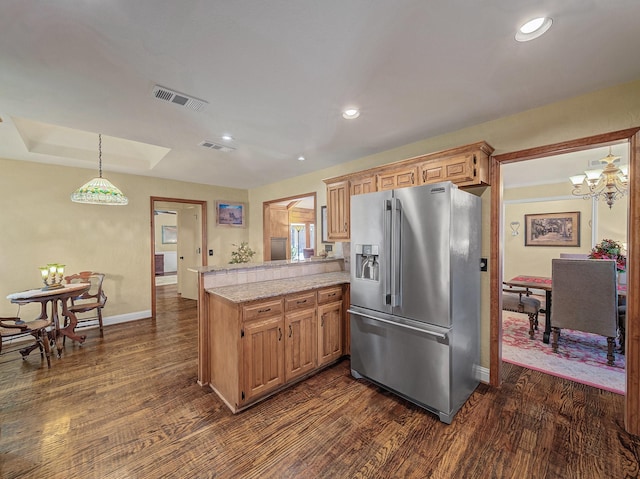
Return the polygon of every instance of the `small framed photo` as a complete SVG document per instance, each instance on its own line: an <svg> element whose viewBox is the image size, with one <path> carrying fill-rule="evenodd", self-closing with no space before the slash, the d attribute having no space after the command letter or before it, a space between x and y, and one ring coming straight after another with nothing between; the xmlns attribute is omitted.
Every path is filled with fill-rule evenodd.
<svg viewBox="0 0 640 479"><path fill-rule="evenodd" d="M177 226L173 225L162 225L162 244L173 244L177 243Z"/></svg>
<svg viewBox="0 0 640 479"><path fill-rule="evenodd" d="M529 214L525 215L525 246L553 246L576 247L580 247L580 212L567 212L561 213Z"/></svg>
<svg viewBox="0 0 640 479"><path fill-rule="evenodd" d="M245 216L246 205L243 203L238 203L222 201L216 201L216 223L218 226L239 227L246 227Z"/></svg>

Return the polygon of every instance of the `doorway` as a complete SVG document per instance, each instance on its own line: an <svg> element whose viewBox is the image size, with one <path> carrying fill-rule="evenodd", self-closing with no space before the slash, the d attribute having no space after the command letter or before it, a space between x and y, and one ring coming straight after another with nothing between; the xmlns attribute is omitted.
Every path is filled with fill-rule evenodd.
<svg viewBox="0 0 640 479"><path fill-rule="evenodd" d="M617 156L616 167L625 168L628 164L629 144L627 142L610 146L594 147L576 152L560 154L502 165L503 191L502 275L505 280L525 281L528 277L551 278L551 262L556 258L587 258L594 246L607 237L622 244L626 256L628 204L627 195L617 199L610 208L605 201L573 195L569 178L586 170L594 169L601 165L601 159L611 154ZM581 332L562 332L574 345L568 349L561 347L561 355L551 352L550 346L542 342L545 320L549 309L544 289L530 288L527 293L530 302L539 301L539 328L534 333L533 339L529 339L529 316L525 313L503 311L501 348L503 361L573 379L578 382L596 385L601 388L624 394L625 370L625 355L615 351L615 363L612 368L606 367L606 339ZM566 224L553 219L546 220L542 241L530 227L546 215L568 218L571 229L567 235Z"/></svg>
<svg viewBox="0 0 640 479"><path fill-rule="evenodd" d="M640 158L640 127L619 131L536 148L498 155L492 158L491 182L492 186L491 207L490 305L490 384L495 387L500 386L502 369L500 345L502 332L501 321L504 241L502 227L504 223L503 212L503 178L502 166L511 163L545 157L556 154L578 151L595 147L626 143L630 145L629 163L630 167L629 177L628 262L630 266L627 275L628 294L627 299L627 321L626 344L627 370L625 406L625 428L627 432L636 435L640 434L640 363L637 356L640 351L640 324L636 323L640 309L640 295L634 293L640 286L640 268L632 268L639 262L636 258L640 251L640 203L640 192L637 187L640 182L640 174L638 162Z"/></svg>
<svg viewBox="0 0 640 479"><path fill-rule="evenodd" d="M207 219L206 201L159 197L151 197L150 207L151 229L151 245L152 317L156 318L156 286L157 278L163 276L165 272L175 268L175 293L184 298L197 300L199 293L197 273L189 270L195 267L207 265L206 247L207 243ZM171 261L175 254L175 264ZM159 269L163 270L162 276Z"/></svg>
<svg viewBox="0 0 640 479"><path fill-rule="evenodd" d="M264 261L285 260L301 260L315 255L316 235L316 192L274 200L263 203L263 241Z"/></svg>

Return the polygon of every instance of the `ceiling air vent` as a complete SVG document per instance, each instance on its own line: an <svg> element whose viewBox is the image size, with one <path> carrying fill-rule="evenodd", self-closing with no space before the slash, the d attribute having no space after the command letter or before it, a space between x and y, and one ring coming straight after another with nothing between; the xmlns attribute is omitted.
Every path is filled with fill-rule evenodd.
<svg viewBox="0 0 640 479"><path fill-rule="evenodd" d="M230 152L235 150L236 149L225 145L223 145L210 141L206 140L200 143L199 146L206 148L223 152Z"/></svg>
<svg viewBox="0 0 640 479"><path fill-rule="evenodd" d="M152 95L157 99L165 101L197 111L203 111L208 102L196 98L158 85L155 85L152 91Z"/></svg>

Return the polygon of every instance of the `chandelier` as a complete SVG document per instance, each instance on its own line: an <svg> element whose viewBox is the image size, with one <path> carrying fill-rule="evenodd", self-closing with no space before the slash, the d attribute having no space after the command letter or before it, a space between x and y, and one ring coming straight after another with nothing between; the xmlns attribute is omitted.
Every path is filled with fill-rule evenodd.
<svg viewBox="0 0 640 479"><path fill-rule="evenodd" d="M614 202L627 194L628 186L628 169L627 165L620 167L613 164L621 157L612 155L611 150L609 146L609 154L604 158L600 160L604 167L600 169L586 170L584 174L569 177L573 185L572 195L581 196L586 199L593 198L597 200L604 199L610 209Z"/></svg>
<svg viewBox="0 0 640 479"><path fill-rule="evenodd" d="M121 191L108 180L102 177L102 147L101 134L99 134L99 177L94 178L71 194L71 201L79 203L105 205L128 205L128 199Z"/></svg>

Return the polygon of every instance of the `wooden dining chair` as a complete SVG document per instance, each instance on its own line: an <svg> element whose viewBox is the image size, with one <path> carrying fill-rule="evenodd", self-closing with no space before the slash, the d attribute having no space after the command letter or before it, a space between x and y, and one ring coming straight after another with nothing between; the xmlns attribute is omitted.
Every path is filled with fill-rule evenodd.
<svg viewBox="0 0 640 479"><path fill-rule="evenodd" d="M96 320L99 326L100 333L100 337L103 337L103 322L102 311L108 298L103 289L103 282L106 274L90 271L84 271L73 275L65 276L65 279L68 284L79 283L90 283L91 287L88 291L76 297L71 299L71 305L69 305L68 310L76 315L78 322L78 328L94 325ZM69 318L65 318L65 326L68 324ZM83 313L94 313L87 317ZM88 323L92 323L83 325L80 323Z"/></svg>
<svg viewBox="0 0 640 479"><path fill-rule="evenodd" d="M552 331L552 347L554 352L558 352L558 342L561 329L569 329L596 334L607 338L607 365L614 365L614 352L615 340L618 328L618 313L616 275L616 263L612 260L587 259L589 260L552 259L552 270L553 300L551 305Z"/></svg>
<svg viewBox="0 0 640 479"><path fill-rule="evenodd" d="M535 330L538 330L538 319L541 303L539 299L530 297L531 291L527 288L523 288L513 287L503 283L502 310L528 314L529 321L529 333L530 339L534 339L535 334Z"/></svg>
<svg viewBox="0 0 640 479"><path fill-rule="evenodd" d="M23 321L18 317L2 317L0 320L0 354L4 354L13 351L19 351L25 361L27 357L34 349L39 348L41 353L42 358L46 357L48 368L51 368L50 355L50 344L47 329L51 324L51 320L47 318L43 319L39 318L31 321ZM24 339L28 339L28 336L35 338L35 343L18 349ZM5 346L16 344L18 347L9 349Z"/></svg>

